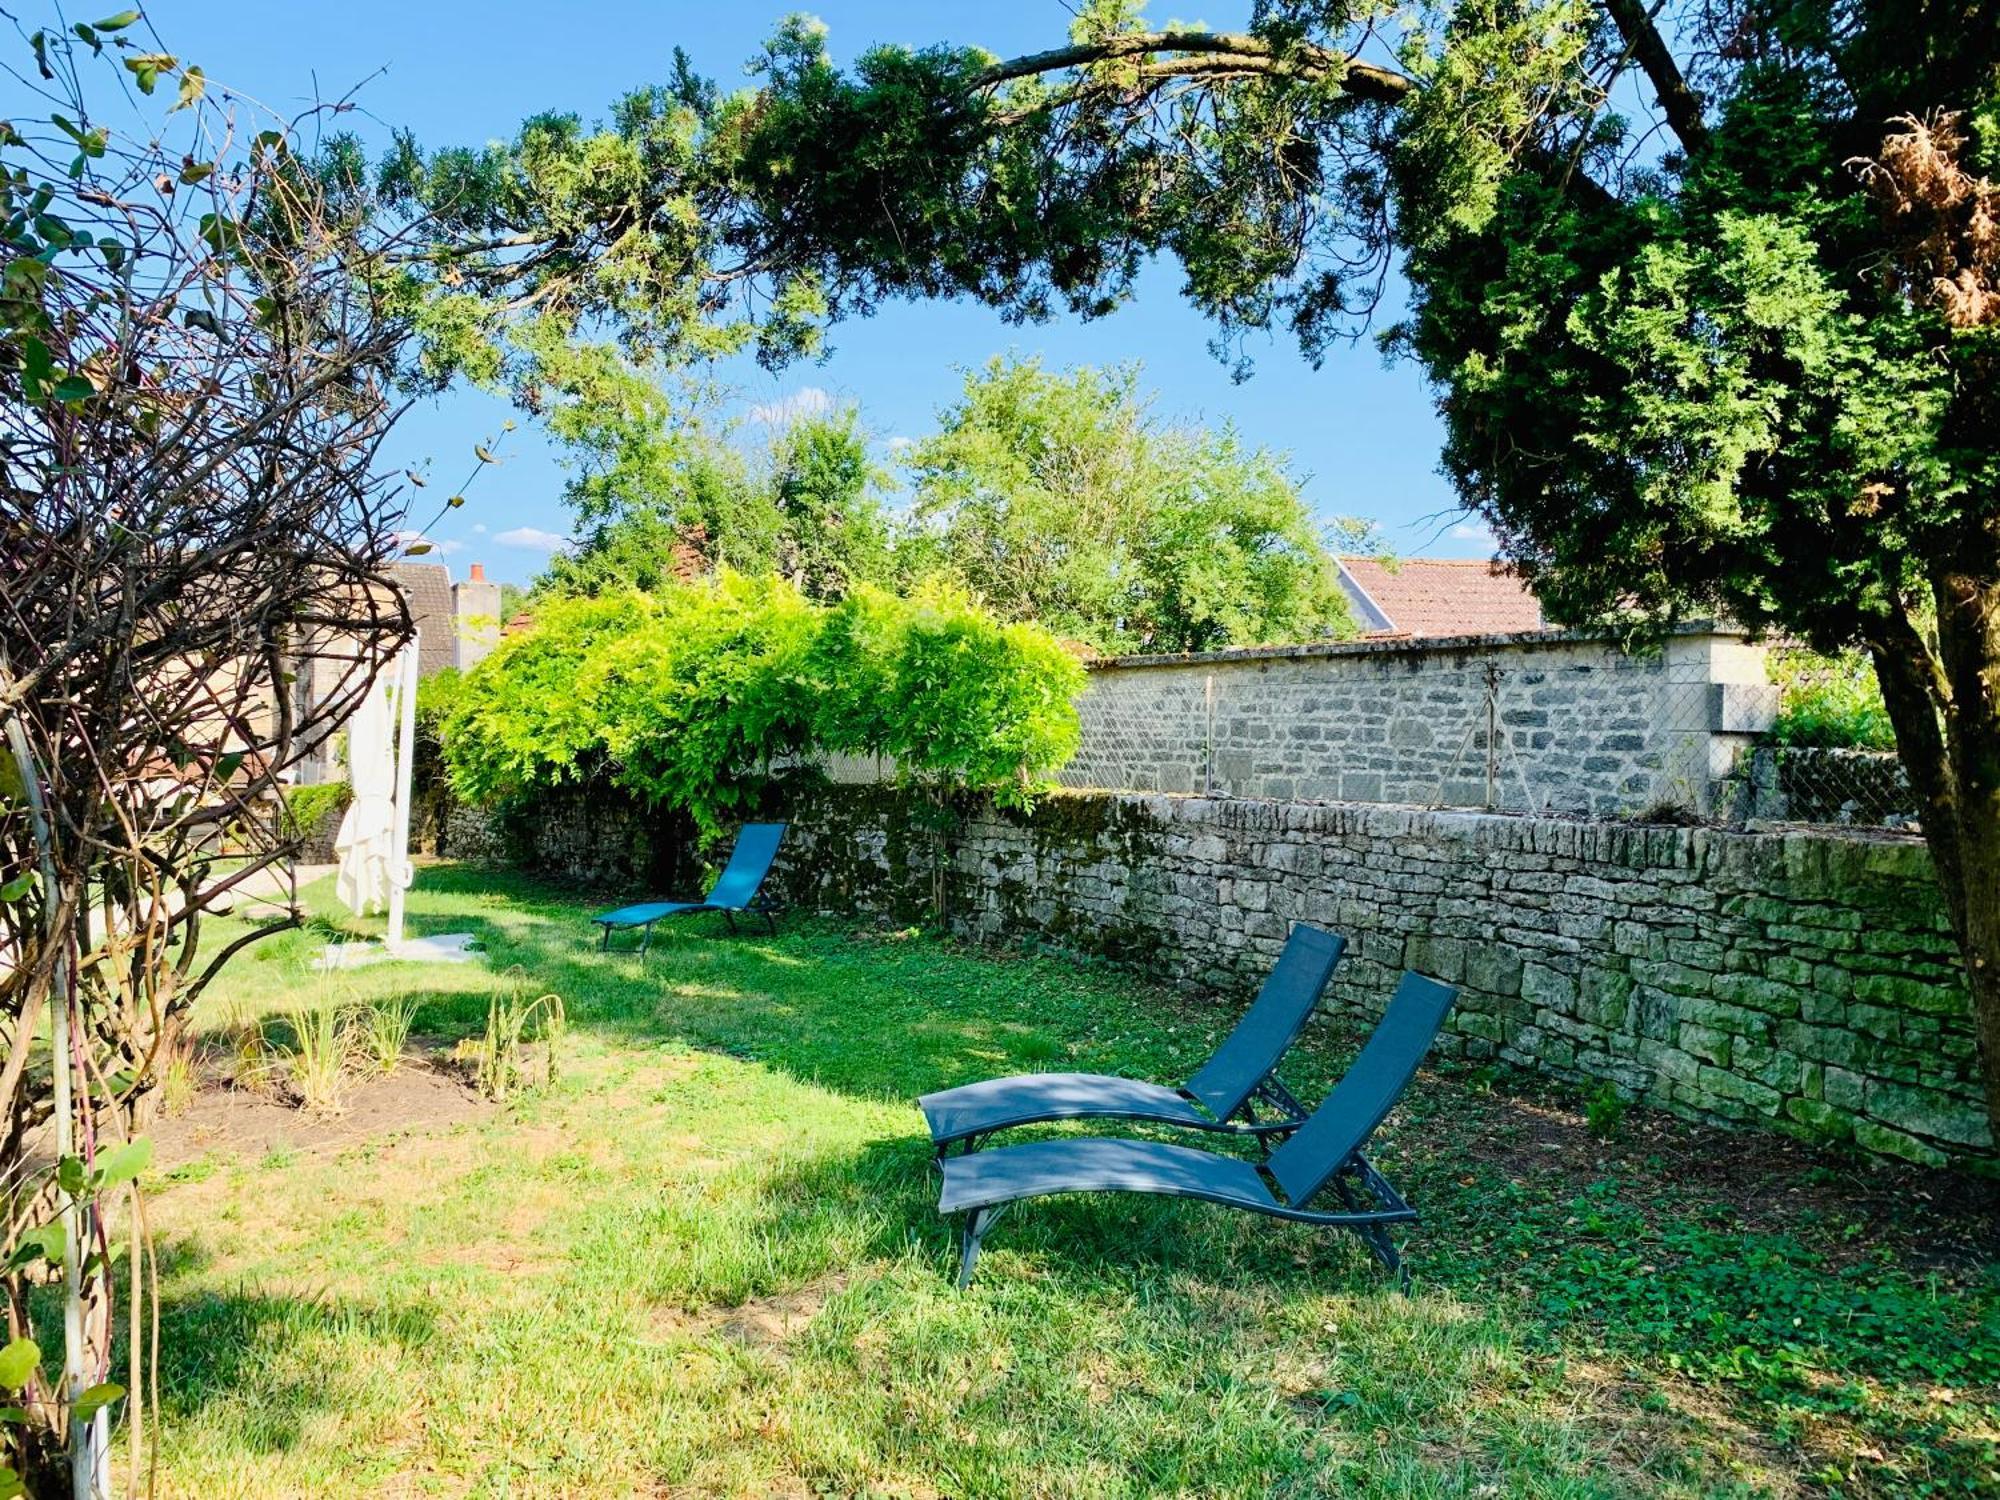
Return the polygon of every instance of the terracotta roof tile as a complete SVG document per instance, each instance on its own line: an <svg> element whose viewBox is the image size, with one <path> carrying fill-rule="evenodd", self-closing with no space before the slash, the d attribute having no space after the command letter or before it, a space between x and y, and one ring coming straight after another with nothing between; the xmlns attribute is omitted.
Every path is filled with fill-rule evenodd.
<svg viewBox="0 0 2000 1500"><path fill-rule="evenodd" d="M1386 563L1376 558L1340 558L1341 582L1356 599L1358 621L1367 633L1424 637L1511 633L1543 629L1545 624L1539 603L1507 565L1479 560L1405 559Z"/></svg>

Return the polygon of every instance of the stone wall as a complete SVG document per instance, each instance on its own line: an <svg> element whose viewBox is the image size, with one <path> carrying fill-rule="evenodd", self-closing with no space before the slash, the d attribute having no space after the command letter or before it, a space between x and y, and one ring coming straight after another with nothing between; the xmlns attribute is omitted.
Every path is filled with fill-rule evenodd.
<svg viewBox="0 0 2000 1500"><path fill-rule="evenodd" d="M1884 836L1783 835L1377 807L1070 793L1047 799L1031 817L970 806L951 842L948 884L952 926L985 941L1036 939L1126 960L1162 977L1240 995L1259 980L1296 920L1341 931L1352 945L1335 987L1334 1007L1353 1016L1373 1012L1406 965L1463 986L1444 1049L1472 1059L1495 1058L1580 1081L1608 1080L1628 1095L1691 1117L1833 1141L1923 1162L1994 1167L1960 969L1921 843ZM799 800L779 874L789 900L808 908L917 915L929 898L931 845L891 788L835 787Z"/></svg>
<svg viewBox="0 0 2000 1500"><path fill-rule="evenodd" d="M1126 658L1096 664L1079 707L1084 729L1082 751L1061 775L1066 786L1293 800L1358 801L1608 814L1633 812L1664 801L1707 811L1745 748L1771 723L1777 704L1761 645L1705 627L1676 635L1654 656L1629 656L1604 641L1564 632L1419 641L1395 640L1233 650L1179 657Z"/></svg>
<svg viewBox="0 0 2000 1500"><path fill-rule="evenodd" d="M493 811L450 800L443 814L438 852L473 863L501 865L537 871L581 887L663 894L699 880L700 872L694 861L693 828L683 820L645 813L627 795L606 786L546 792L530 803Z"/></svg>

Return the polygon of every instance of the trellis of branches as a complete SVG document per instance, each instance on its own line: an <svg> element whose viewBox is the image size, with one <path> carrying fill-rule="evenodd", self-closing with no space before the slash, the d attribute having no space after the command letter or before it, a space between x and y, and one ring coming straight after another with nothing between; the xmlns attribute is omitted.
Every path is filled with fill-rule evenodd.
<svg viewBox="0 0 2000 1500"><path fill-rule="evenodd" d="M15 80L35 91L37 120L0 124L0 498L0 838L0 1293L12 1340L65 1347L62 1382L0 1362L0 1386L21 1373L12 1463L33 1493L109 1494L109 1404L126 1394L135 1490L141 1487L145 1248L136 1170L159 1066L205 984L239 947L299 920L284 907L223 944L204 942L204 925L295 848L276 790L316 736L348 715L413 626L386 574L405 518L400 489L380 472L377 447L398 413L393 360L407 332L384 244L291 146L310 119L273 124L242 100L211 94L199 70L127 38L134 15L31 37ZM84 76L117 80L105 93L137 123L127 132L101 122L86 105ZM63 1285L65 1326L49 1329L37 1281ZM112 1370L114 1317L130 1318L130 1366ZM164 81L179 92L164 126L149 97ZM122 1293L110 1269L114 1242L130 1257ZM302 719L305 678L317 679L312 718Z"/></svg>

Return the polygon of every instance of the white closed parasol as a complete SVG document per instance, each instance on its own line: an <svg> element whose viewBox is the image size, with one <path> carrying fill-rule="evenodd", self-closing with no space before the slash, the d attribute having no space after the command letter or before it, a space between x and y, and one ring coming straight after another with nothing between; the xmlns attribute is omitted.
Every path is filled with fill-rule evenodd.
<svg viewBox="0 0 2000 1500"><path fill-rule="evenodd" d="M396 677L400 698L405 658L399 657L393 669L379 674L347 727L351 801L336 836L335 849L339 863L336 890L339 900L355 913L365 915L390 904L392 894L407 878L404 851L398 847L397 771L389 678Z"/></svg>
<svg viewBox="0 0 2000 1500"><path fill-rule="evenodd" d="M462 962L473 957L471 933L435 934L408 940L404 935L405 895L416 873L409 857L416 695L419 672L418 642L413 638L392 668L380 674L348 725L348 755L352 798L334 842L339 861L336 895L349 909L363 916L382 906L389 912L383 942L333 944L320 955L319 968L349 967L389 958Z"/></svg>

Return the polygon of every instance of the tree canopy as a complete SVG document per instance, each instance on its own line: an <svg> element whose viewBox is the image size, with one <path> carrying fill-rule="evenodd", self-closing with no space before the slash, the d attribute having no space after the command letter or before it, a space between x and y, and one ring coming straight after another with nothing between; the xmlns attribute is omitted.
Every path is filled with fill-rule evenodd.
<svg viewBox="0 0 2000 1500"><path fill-rule="evenodd" d="M965 376L961 399L942 414L940 432L916 443L905 456L915 484L914 529L900 550L904 571L942 571L966 584L1006 617L1034 620L1106 652L1187 651L1258 641L1311 639L1352 634L1354 627L1311 514L1281 456L1245 445L1232 429L1162 423L1141 394L1138 367L1050 372L1038 361L997 359Z"/></svg>

